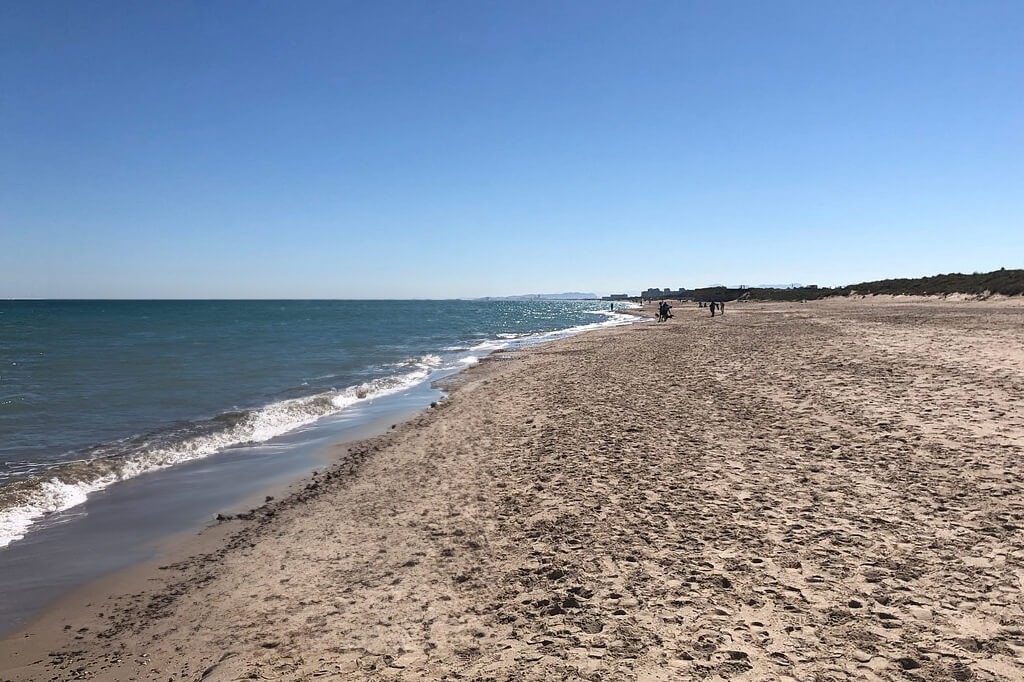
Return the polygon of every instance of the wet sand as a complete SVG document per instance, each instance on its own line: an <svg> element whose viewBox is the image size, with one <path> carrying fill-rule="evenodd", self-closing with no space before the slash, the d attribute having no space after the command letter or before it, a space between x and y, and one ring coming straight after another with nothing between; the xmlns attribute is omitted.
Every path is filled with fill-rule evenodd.
<svg viewBox="0 0 1024 682"><path fill-rule="evenodd" d="M207 525L220 513L233 514L263 502L267 494L278 498L293 482L305 479L313 470L321 470L338 459L327 446L386 433L393 425L417 413L441 396L441 392L422 384L400 394L378 398L323 421L314 429L300 430L261 444L231 448L213 457L197 459L163 470L127 480L91 495L85 503L46 519L22 539L0 550L0 637L23 626L46 605L92 581L162 554L164 541L182 534L190 535Z"/></svg>
<svg viewBox="0 0 1024 682"><path fill-rule="evenodd" d="M1021 301L951 302L877 299L795 304L730 304L723 318L694 307L676 305L672 321L595 332L516 353L501 353L456 377L450 397L384 436L344 446L339 464L287 496L212 528L161 567L75 595L0 647L0 680L98 679L209 680L272 679L717 680L1024 680L1024 306Z"/></svg>

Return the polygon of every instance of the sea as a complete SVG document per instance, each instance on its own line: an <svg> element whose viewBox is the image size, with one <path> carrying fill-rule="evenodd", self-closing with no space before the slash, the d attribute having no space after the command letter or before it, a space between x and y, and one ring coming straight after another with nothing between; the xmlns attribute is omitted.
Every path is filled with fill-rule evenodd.
<svg viewBox="0 0 1024 682"><path fill-rule="evenodd" d="M171 501L205 518L222 502L317 464L309 453L333 440L363 434L357 427L423 409L441 395L430 384L494 352L557 339L589 330L633 323L636 319L600 301L533 300L105 301L0 301L0 572L0 602L14 603L14 589L32 604L0 611L0 630L52 595L57 582L66 587L138 556L137 548L120 547L154 540L146 527L180 530L147 518L175 516ZM92 567L91 572L64 566L65 576L46 577L42 567L77 561Z"/></svg>

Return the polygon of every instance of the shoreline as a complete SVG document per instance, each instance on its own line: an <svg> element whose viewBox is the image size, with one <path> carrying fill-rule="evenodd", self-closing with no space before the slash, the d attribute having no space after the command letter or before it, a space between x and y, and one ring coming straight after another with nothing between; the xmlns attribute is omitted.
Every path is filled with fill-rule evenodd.
<svg viewBox="0 0 1024 682"><path fill-rule="evenodd" d="M1024 671L1020 574L1024 576L1024 480L1015 472L1024 459L1024 349L1018 339L1024 308L1002 303L870 303L736 304L720 318L680 305L668 323L601 330L500 355L453 376L449 397L386 434L345 447L349 460L304 482L247 521L221 523L239 530L212 541L212 549L159 571L144 592L96 602L27 637L3 639L4 680L49 679L83 672L109 679L228 679L329 674L346 678L438 679L449 674L500 679L696 679L711 675L800 680L822 675L845 679L1017 679Z"/></svg>
<svg viewBox="0 0 1024 682"><path fill-rule="evenodd" d="M322 463L316 469L277 480L239 499L226 503L216 516L195 526L159 538L151 545L154 555L133 562L126 566L106 572L56 596L40 608L24 623L0 633L0 661L4 661L8 643L31 637L37 632L63 632L68 620L86 620L94 603L113 600L126 595L145 591L168 567L192 561L201 556L215 553L231 540L240 527L275 500L286 500L308 485L317 475L338 465L343 455L340 451L374 439L384 437L396 426L415 417L419 412L408 412L400 415L382 416L355 428L356 433L353 437L335 441L312 452L312 456ZM39 649L31 648L29 657L39 657L45 647ZM0 674L5 668L0 664Z"/></svg>
<svg viewBox="0 0 1024 682"><path fill-rule="evenodd" d="M444 385L457 381L456 377L476 366L471 364L443 373L437 378L412 387L405 392L373 399L368 411L351 425L332 425L327 429L338 432L313 448L301 441L287 447L297 449L302 461L285 466L266 483L236 497L229 496L206 516L177 524L173 528L148 533L153 536L124 548L122 557L105 569L80 572L81 577L72 577L70 584L43 598L29 603L27 615L0 627L0 642L18 638L33 628L35 623L52 620L52 614L66 609L69 604L82 601L78 596L87 594L92 600L106 592L99 585L117 585L121 582L137 582L135 574L152 574L157 565L167 563L172 556L181 561L190 546L188 538L195 537L196 552L205 551L212 545L201 536L208 534L220 537L212 530L221 524L250 516L268 501L286 496L292 489L306 484L311 475L337 465L339 457L338 448L383 436L399 425L433 406L432 396L442 401L445 393ZM217 467L221 459L202 458L168 470L154 473L159 477L176 474L187 468ZM151 476L125 481L126 486L138 486L141 481L153 480ZM125 490L121 486L101 492L99 499ZM518 348L528 348L554 341L536 341ZM344 422L344 412L326 418ZM483 357L504 353L510 349L498 349ZM30 541L46 542L34 534ZM16 547L11 551L20 555L24 551ZM68 581L68 576L61 576L62 583ZM14 565L23 561L19 556ZM265 442L255 448L266 447ZM582 332L571 332L571 337Z"/></svg>
<svg viewBox="0 0 1024 682"><path fill-rule="evenodd" d="M123 582L140 582L132 577L138 573L150 575L157 565L167 563L170 557L184 558L183 553L193 553L191 539L195 540L195 552L206 551L211 546L205 535L219 536L215 529L225 521L251 514L253 510L270 500L286 496L297 486L304 484L312 472L321 471L334 465L337 457L336 448L385 434L397 423L412 418L418 412L405 409L371 418L347 429L329 443L295 455L291 466L273 472L268 481L249 491L225 495L223 501L214 501L210 514L190 521L175 522L176 530L155 530L151 538L131 543L111 568L81 573L82 577L73 577L70 586L42 599L20 620L0 629L0 641L12 638L31 629L37 621L50 619L52 612L64 610L68 603L82 602L78 595L101 595L105 592L95 586L104 584L117 585ZM204 463L204 467L217 466L218 462ZM21 552L16 546L14 552Z"/></svg>
<svg viewBox="0 0 1024 682"><path fill-rule="evenodd" d="M347 421L346 414L376 400L391 398L476 361L477 357L502 347L540 342L603 324L621 324L622 314L594 324L606 312L583 305L541 311L538 322L528 323L528 305L516 310L527 317L501 321L495 318L483 325L491 333L466 331L466 311L455 305L443 309L454 327L407 347L390 338L374 352L358 343L358 332L373 338L379 331L371 320L340 342L357 344L349 350L336 349L343 356L352 349L360 361L329 371L315 363L327 361L317 351L326 342L311 340L310 377L290 387L292 376L284 379L262 397L236 400L238 395L246 395L246 381L238 381L239 394L211 368L197 364L198 375L178 385L156 374L147 383L166 385L172 396L158 405L197 401L204 405L193 409L149 409L150 420L132 419L120 429L117 411L109 415L97 407L103 400L73 400L85 385L72 381L62 389L57 375L42 377L54 399L90 406L78 412L64 404L68 417L67 431L76 435L68 441L60 425L41 430L37 422L14 419L15 451L34 440L41 452L64 448L61 456L5 455L1 464L0 486L0 549L79 513L76 508L140 476L156 475L240 448L255 450L274 442L293 443L295 433L321 429L322 425ZM129 389L123 398L135 404L148 404L145 390L136 396ZM197 331L199 335L231 334L231 328ZM226 366L246 360L237 352L223 359ZM213 380L212 386L229 386L218 392L201 386L204 379ZM415 323L404 331L419 339ZM505 328L513 330L525 325L533 331L500 332ZM182 385L197 390L198 394L187 394ZM119 386L116 372L106 372L115 375L110 386ZM339 322L331 316L324 329ZM298 370L285 357L284 366ZM275 367L274 358L268 358L267 367ZM216 392L216 399L198 398ZM495 311L470 311L487 315ZM354 313L342 305L344 314ZM117 398L103 394L115 404Z"/></svg>
<svg viewBox="0 0 1024 682"><path fill-rule="evenodd" d="M244 514L263 503L267 496L277 497L318 470L330 466L335 446L380 435L425 408L442 393L425 382L398 394L379 397L359 406L356 412L331 415L313 436L296 431L268 442L230 448L221 453L129 479L97 493L79 507L63 512L69 519L31 532L28 537L0 550L0 568L4 573L7 592L15 598L0 604L0 640L17 634L72 594L139 566L161 561L167 547L180 545L180 539L206 531L220 517ZM130 515L140 514L149 522L139 524ZM160 500L156 514L147 500ZM94 556L80 562L81 551ZM89 538L98 538L100 549L90 543ZM288 453L283 456L275 452L283 447Z"/></svg>
<svg viewBox="0 0 1024 682"><path fill-rule="evenodd" d="M565 338L510 350L494 350L478 362L430 382L429 387L442 393L439 400L420 409L389 416L382 416L356 426L357 436L334 441L315 450L311 455L323 463L323 467L272 483L224 506L215 520L161 537L154 546L155 555L105 573L56 596L40 608L25 622L0 633L0 677L17 671L24 665L38 663L49 656L53 640L70 637L73 641L82 639L82 633L99 631L107 626L105 610L96 611L96 605L135 597L151 590L153 581L161 581L168 569L195 568L231 547L238 547L239 537L276 515L278 507L301 504L308 492L319 486L318 478L336 476L339 469L346 470L348 475L358 475L359 459L378 450L399 431L442 404L448 394L469 381L466 376L483 366L501 362L544 345L556 344ZM69 622L76 623L73 633ZM605 330L588 330L586 334Z"/></svg>

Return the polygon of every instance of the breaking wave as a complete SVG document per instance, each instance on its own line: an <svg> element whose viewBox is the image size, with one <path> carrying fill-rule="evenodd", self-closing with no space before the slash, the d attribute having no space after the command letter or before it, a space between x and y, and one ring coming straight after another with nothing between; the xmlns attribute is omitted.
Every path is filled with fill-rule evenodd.
<svg viewBox="0 0 1024 682"><path fill-rule="evenodd" d="M341 411L362 401L398 393L430 379L438 373L455 371L475 364L488 353L559 339L595 329L636 323L640 318L607 311L596 311L604 320L559 330L539 333L502 333L474 344L448 346L440 351L394 363L384 368L389 374L346 388L281 400L254 409L222 413L211 419L178 425L158 431L101 444L80 452L78 458L45 468L22 471L18 477L0 484L0 549L23 536L33 526L48 516L80 505L92 494L118 482L215 454L228 448L262 443Z"/></svg>
<svg viewBox="0 0 1024 682"><path fill-rule="evenodd" d="M425 380L442 361L438 355L429 355L403 364L404 371L339 390L279 401L256 409L224 413L205 421L192 423L96 446L82 453L82 457L56 465L0 486L0 548L22 537L32 525L51 514L69 509L85 502L89 495L115 483L216 453L235 446L259 444L338 412L361 401L401 392Z"/></svg>

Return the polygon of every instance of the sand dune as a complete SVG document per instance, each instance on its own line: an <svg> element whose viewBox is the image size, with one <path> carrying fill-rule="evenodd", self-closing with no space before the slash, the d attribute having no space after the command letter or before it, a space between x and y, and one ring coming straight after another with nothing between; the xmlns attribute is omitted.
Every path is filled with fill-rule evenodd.
<svg viewBox="0 0 1024 682"><path fill-rule="evenodd" d="M71 603L0 649L0 679L236 679L752 680L1024 680L1024 307L1019 303L894 302L730 305L724 318L677 306L672 321L597 332L516 353L502 353L458 376L449 399L383 437L344 447L339 464L283 498L209 532L228 535L206 554L185 558L154 573L147 589L78 607Z"/></svg>

